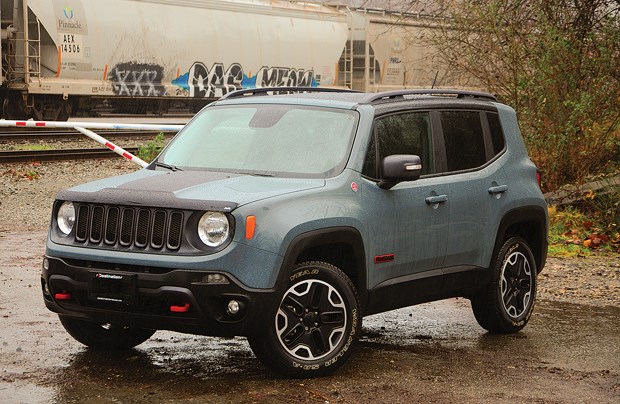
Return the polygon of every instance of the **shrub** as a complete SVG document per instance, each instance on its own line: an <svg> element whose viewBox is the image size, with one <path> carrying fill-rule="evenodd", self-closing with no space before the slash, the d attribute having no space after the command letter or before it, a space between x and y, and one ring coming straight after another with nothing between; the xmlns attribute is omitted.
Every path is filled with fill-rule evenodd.
<svg viewBox="0 0 620 404"><path fill-rule="evenodd" d="M141 159L147 162L150 162L156 158L166 144L167 143L163 133L161 131L154 139L149 141L144 145L138 148L137 156Z"/></svg>

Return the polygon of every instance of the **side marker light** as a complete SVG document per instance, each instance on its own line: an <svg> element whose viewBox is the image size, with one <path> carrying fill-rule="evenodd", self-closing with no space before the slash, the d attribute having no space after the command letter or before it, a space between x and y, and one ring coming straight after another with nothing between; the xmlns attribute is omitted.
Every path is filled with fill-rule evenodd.
<svg viewBox="0 0 620 404"><path fill-rule="evenodd" d="M256 226L256 217L253 215L251 215L246 217L246 231L245 238L249 240L253 238L255 232Z"/></svg>

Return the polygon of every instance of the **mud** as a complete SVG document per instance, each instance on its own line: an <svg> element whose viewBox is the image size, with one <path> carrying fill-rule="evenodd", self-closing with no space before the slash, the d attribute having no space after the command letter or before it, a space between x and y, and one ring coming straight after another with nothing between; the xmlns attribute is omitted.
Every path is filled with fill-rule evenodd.
<svg viewBox="0 0 620 404"><path fill-rule="evenodd" d="M44 232L26 233L0 233L0 402L62 403L157 402L302 402L313 403L336 402L539 402L560 403L587 402L620 402L620 306L598 307L550 301L539 301L529 325L517 335L490 336L476 324L467 300L455 299L407 308L365 318L363 336L350 362L332 376L310 380L285 379L270 373L255 359L244 338L208 338L161 331L134 350L121 354L93 352L71 339L63 330L55 315L44 308L40 290L39 271L45 236Z"/></svg>

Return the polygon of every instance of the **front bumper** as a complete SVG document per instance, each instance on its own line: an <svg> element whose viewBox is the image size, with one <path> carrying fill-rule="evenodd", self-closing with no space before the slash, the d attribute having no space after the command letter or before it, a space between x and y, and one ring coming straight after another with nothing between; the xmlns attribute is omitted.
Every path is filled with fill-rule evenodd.
<svg viewBox="0 0 620 404"><path fill-rule="evenodd" d="M272 312L279 302L274 289L249 289L230 274L214 271L144 267L118 269L110 264L46 256L42 270L41 285L46 306L53 312L85 320L103 323L111 323L149 329L163 329L195 334L219 336L246 336L273 319ZM239 311L232 315L227 308L232 299L238 303Z"/></svg>

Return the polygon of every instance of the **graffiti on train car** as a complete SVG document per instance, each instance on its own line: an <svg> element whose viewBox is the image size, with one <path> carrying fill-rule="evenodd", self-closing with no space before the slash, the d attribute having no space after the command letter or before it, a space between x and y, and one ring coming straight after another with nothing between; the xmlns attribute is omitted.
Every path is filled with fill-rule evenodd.
<svg viewBox="0 0 620 404"><path fill-rule="evenodd" d="M319 85L316 81L312 70L306 71L299 69L293 69L277 67L262 67L253 79L259 84L254 83L256 87L285 86L304 86L306 87Z"/></svg>
<svg viewBox="0 0 620 404"><path fill-rule="evenodd" d="M155 64L150 64L129 62L125 63L117 64L110 72L108 77L112 84L113 91L116 95L123 96L151 96L153 97L166 95L164 86L162 82L163 78L163 67Z"/></svg>
<svg viewBox="0 0 620 404"><path fill-rule="evenodd" d="M192 65L187 75L187 85L190 97L200 98L219 97L227 93L241 88L244 76L242 66L237 63L233 63L225 71L223 63L215 63L210 70L202 63L197 62Z"/></svg>
<svg viewBox="0 0 620 404"><path fill-rule="evenodd" d="M245 74L242 66L238 63L233 63L226 69L223 63L214 63L210 70L204 63L195 62L187 73L172 81L173 84L188 92L189 96L195 98L207 98L220 97L230 92L244 88L250 88L280 86L302 86L317 87L320 83L320 76L315 74L313 70L308 70L280 67L262 67L255 75Z"/></svg>

